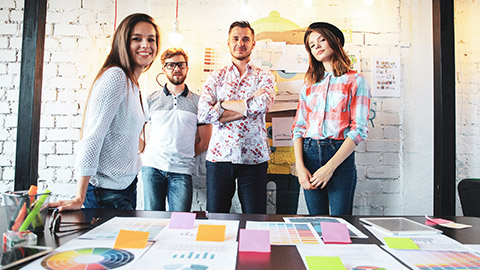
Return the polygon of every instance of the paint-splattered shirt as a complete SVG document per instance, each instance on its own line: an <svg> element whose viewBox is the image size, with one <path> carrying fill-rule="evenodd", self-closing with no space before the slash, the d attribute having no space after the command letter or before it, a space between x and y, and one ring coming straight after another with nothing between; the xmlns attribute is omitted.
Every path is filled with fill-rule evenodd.
<svg viewBox="0 0 480 270"><path fill-rule="evenodd" d="M305 83L301 90L295 121L293 127L293 141L300 137L307 138L322 139L329 138L341 140L350 137L357 145L363 140L367 139L368 127L368 119L370 104L370 89L367 82L364 77L355 71L350 71L345 74L335 78L332 73L325 72L324 78L319 82L312 85Z"/></svg>
<svg viewBox="0 0 480 270"><path fill-rule="evenodd" d="M265 116L275 99L275 84L273 74L247 63L245 73L241 77L237 68L232 64L217 71L212 72L205 82L198 106L198 119L200 123L210 123L214 124L206 158L210 162L231 162L235 164L258 164L269 160L269 150L265 122ZM247 108L242 119L225 123L218 122L224 111L220 106L220 101L243 100Z"/></svg>

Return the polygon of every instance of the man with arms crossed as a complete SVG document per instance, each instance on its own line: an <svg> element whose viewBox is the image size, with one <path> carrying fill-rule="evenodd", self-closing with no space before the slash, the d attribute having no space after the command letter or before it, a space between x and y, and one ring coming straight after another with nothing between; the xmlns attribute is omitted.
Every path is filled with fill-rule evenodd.
<svg viewBox="0 0 480 270"><path fill-rule="evenodd" d="M144 189L145 210L156 210L165 211L165 199L168 198L169 211L180 211L189 212L191 208L193 191L192 182L192 176L194 165L194 157L202 153L207 149L211 131L211 125L198 125L197 119L198 103L199 96L189 91L185 81L188 70L188 56L181 48L169 48L161 56L162 69L168 80L163 89L152 93L147 99L151 127L150 138L147 144L143 158L142 176Z"/></svg>
<svg viewBox="0 0 480 270"><path fill-rule="evenodd" d="M255 46L254 31L247 21L237 21L231 25L229 31L228 44L232 59L232 63L222 69L211 73L207 79L199 103L198 122L214 124L211 141L207 153L206 161L207 175L207 211L212 212L229 213L231 205L231 201L235 192L235 180L238 180L238 193L243 213L266 213L266 197L267 169L269 157L269 151L265 123L265 115L274 101L275 95L274 75L255 66L250 63L250 54Z"/></svg>

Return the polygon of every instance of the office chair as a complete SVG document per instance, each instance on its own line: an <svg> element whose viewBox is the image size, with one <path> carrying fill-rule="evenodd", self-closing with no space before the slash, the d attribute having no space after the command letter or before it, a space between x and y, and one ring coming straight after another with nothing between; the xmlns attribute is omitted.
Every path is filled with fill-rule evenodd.
<svg viewBox="0 0 480 270"><path fill-rule="evenodd" d="M464 216L471 216L480 217L480 179L467 178L460 181L458 185L458 190L462 209Z"/></svg>

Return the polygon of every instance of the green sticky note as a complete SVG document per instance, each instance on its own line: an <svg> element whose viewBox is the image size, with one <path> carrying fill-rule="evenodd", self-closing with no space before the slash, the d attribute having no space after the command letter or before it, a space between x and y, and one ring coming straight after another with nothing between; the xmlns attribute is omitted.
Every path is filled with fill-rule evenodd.
<svg viewBox="0 0 480 270"><path fill-rule="evenodd" d="M400 238L388 237L384 237L384 239L388 246L393 249L417 249L418 251L419 247L409 238Z"/></svg>
<svg viewBox="0 0 480 270"><path fill-rule="evenodd" d="M310 270L345 270L345 268L339 257L334 257L312 256L306 256L305 258L307 262L308 268Z"/></svg>

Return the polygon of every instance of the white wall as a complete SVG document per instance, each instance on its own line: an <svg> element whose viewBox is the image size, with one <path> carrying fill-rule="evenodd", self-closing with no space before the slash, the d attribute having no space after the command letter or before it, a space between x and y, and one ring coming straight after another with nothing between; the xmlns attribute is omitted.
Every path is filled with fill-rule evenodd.
<svg viewBox="0 0 480 270"><path fill-rule="evenodd" d="M182 46L190 55L190 70L187 81L191 89L200 91L207 74L203 72L203 51L205 47L225 49L228 27L234 20L246 19L251 22L267 16L273 10L277 10L281 17L288 19L305 28L313 21L328 21L343 29L351 29L353 40L345 45L347 50L358 53L360 70L371 83L372 67L371 60L375 57L398 56L401 61L401 97L373 97L371 106L376 112L375 127L370 127L369 139L357 148L358 185L354 203L354 214L431 214L433 208L432 191L433 175L432 136L433 116L432 107L433 93L432 26L430 1L376 0L373 6L367 6L361 1L354 0L332 1L316 1L311 8L304 8L301 1L274 0L250 1L251 13L243 14L239 11L240 1L210 0L180 1L179 19L184 38ZM91 82L106 55L113 30L114 4L113 0L49 0L46 33L39 164L39 188L50 188L58 198L70 198L75 192L75 181L73 177L74 147L79 136L79 131L85 101ZM13 189L17 111L23 12L23 0L0 0L0 191ZM147 12L155 18L162 31L162 51L172 46L166 37L173 27L175 11L175 1L119 1L117 25L128 13ZM205 188L204 169L199 161L200 172L195 178L194 209L205 208ZM142 91L149 92L159 89L154 78L161 68L158 60L148 72L141 77ZM301 197L299 213L306 213L305 204ZM237 204L233 211L240 211Z"/></svg>
<svg viewBox="0 0 480 270"><path fill-rule="evenodd" d="M478 33L478 26L480 19L478 15L480 11L480 1L457 1L455 3L455 39L456 85L456 106L457 112L456 122L457 128L456 132L457 140L456 144L457 148L457 181L467 178L480 178L480 146L478 143L478 138L480 134L480 37ZM459 201L457 196L457 213L461 213Z"/></svg>

